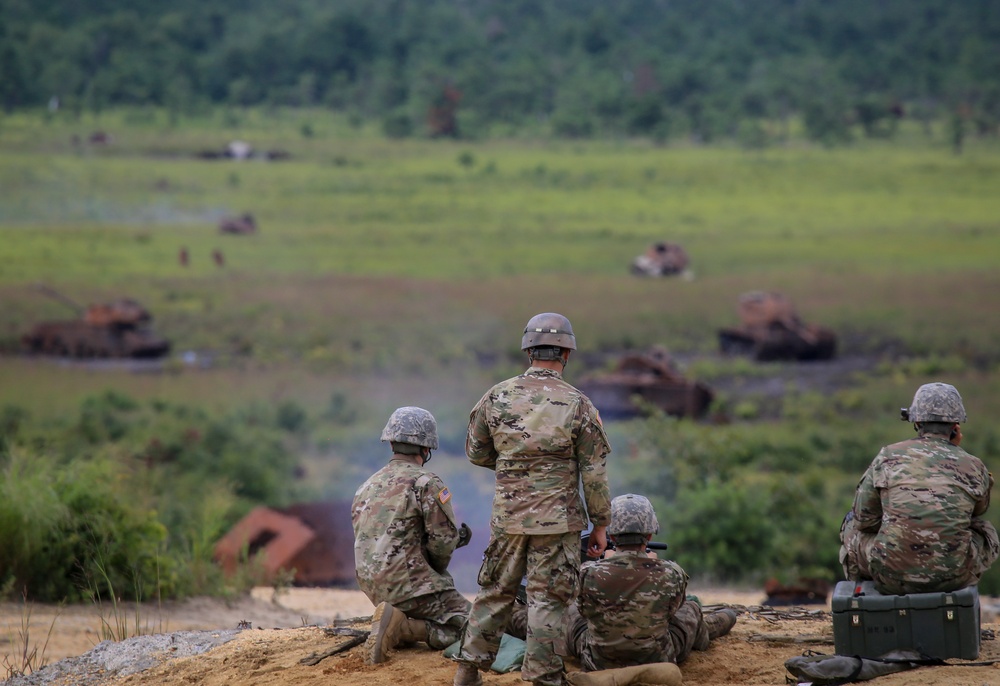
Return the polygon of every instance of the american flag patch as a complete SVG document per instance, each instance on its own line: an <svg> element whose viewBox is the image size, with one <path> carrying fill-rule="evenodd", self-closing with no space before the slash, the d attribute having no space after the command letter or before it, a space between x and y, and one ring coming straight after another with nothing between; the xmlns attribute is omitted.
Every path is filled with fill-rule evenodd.
<svg viewBox="0 0 1000 686"><path fill-rule="evenodd" d="M437 497L442 504L446 503L451 499L451 494L447 487L446 487L440 491Z"/></svg>

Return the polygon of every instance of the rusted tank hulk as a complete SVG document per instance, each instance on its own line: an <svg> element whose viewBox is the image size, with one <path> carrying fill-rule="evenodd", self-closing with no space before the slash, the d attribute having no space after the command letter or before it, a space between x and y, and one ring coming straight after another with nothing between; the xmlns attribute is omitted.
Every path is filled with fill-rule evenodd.
<svg viewBox="0 0 1000 686"><path fill-rule="evenodd" d="M630 269L631 273L642 276L665 276L683 273L688 268L689 258L683 247L676 243L660 241L650 245L644 253L636 257L631 264Z"/></svg>
<svg viewBox="0 0 1000 686"><path fill-rule="evenodd" d="M228 216L223 218L219 221L218 226L220 233L243 235L249 235L257 232L257 227L255 219L253 215L245 212L242 216Z"/></svg>
<svg viewBox="0 0 1000 686"><path fill-rule="evenodd" d="M625 418L642 414L644 404L649 404L672 416L696 418L703 416L714 398L713 392L705 384L685 379L666 349L660 346L653 346L645 352L627 355L619 360L614 370L604 373L598 373L583 377L576 384L592 401L605 418Z"/></svg>
<svg viewBox="0 0 1000 686"><path fill-rule="evenodd" d="M748 354L758 361L797 360L831 360L836 354L837 338L835 333L827 328L802 322L790 300L783 294L775 292L752 291L741 295L738 304L738 312L741 322L739 327L721 329L718 334L721 352L725 354Z"/></svg>
<svg viewBox="0 0 1000 686"><path fill-rule="evenodd" d="M156 358L167 354L170 349L169 341L154 334L150 327L152 318L149 312L136 301L129 299L121 299L108 303L90 305L78 319L42 322L23 335L21 341L24 352L31 354L53 355L78 358ZM80 311L80 308L66 298L48 289L41 290Z"/></svg>

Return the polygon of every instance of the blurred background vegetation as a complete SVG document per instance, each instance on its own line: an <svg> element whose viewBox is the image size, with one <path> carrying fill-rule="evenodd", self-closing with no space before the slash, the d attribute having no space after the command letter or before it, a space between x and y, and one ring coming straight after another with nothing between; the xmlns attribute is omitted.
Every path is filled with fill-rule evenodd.
<svg viewBox="0 0 1000 686"><path fill-rule="evenodd" d="M487 528L493 474L470 466L463 455L467 412L490 385L523 369L519 334L530 315L551 309L570 316L580 343L566 379L610 367L618 355L658 343L670 348L688 375L717 389L710 415L699 421L651 415L606 424L615 450L609 464L614 493L641 492L653 498L671 555L697 580L759 586L765 578L839 577L837 532L862 472L881 446L912 435L897 413L921 383L940 379L960 388L971 416L964 445L993 468L1000 464L998 326L991 294L1000 291L1000 141L996 140L999 13L989 2L543 2L136 3L123 11L112 3L4 1L0 16L0 310L0 594L55 601L86 598L108 580L123 597L239 593L258 580L250 563L239 578L224 579L212 561L214 541L253 506L347 498L389 455L376 438L393 407L419 404L437 415L443 444L430 466L450 485L458 513L476 532L453 566L461 589L471 591ZM82 305L128 296L147 306L175 353L156 363L76 362L21 356L19 336L36 321L73 317L37 285L50 286ZM736 297L754 289L785 291L803 317L838 332L840 359L828 364L762 363L720 356L715 332L736 323ZM693 279L641 279L627 273L630 260L658 239L680 242L692 258ZM218 219L248 211L261 228L252 236L220 235ZM233 139L282 154L280 159L217 159ZM983 593L1000 593L1000 570L983 578Z"/></svg>
<svg viewBox="0 0 1000 686"><path fill-rule="evenodd" d="M860 131L865 137L892 137L903 113L927 126L936 120L947 121L959 146L964 133L995 131L1000 120L1000 11L992 0L843 0L835 3L818 0L714 0L710 2L563 0L495 2L491 0L360 0L271 2L220 0L136 1L125 7L102 0L6 0L0 7L0 100L7 110L48 104L53 98L72 112L97 112L120 105L159 106L178 119L211 106L320 106L347 115L353 122L376 121L387 135L479 137L529 132L588 138L619 134L650 136L658 140L692 136L704 142L738 137L750 146L788 138L796 125L811 139L839 145Z"/></svg>

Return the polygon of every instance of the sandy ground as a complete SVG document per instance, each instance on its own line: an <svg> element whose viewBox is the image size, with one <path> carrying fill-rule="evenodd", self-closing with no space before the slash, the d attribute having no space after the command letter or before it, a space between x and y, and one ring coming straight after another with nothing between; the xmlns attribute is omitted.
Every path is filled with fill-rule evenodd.
<svg viewBox="0 0 1000 686"><path fill-rule="evenodd" d="M101 643L103 622L116 626L115 616L90 606L56 607L31 605L29 618L21 603L0 604L0 677L8 675L7 665L16 664L25 643L23 625L28 618L28 646L38 648L39 658L50 665L25 678L12 678L6 683L54 686L150 686L162 684L220 686L231 683L259 686L385 686L392 685L449 686L455 670L454 663L427 649L409 648L395 652L389 662L375 666L364 665L360 646L310 665L301 662L346 642L350 637L331 635L333 625L367 629L367 621L350 622L351 618L370 616L373 607L359 591L293 588L277 596L268 588L261 588L239 601L191 600L183 602L119 610L119 618L127 615L131 634L137 617L145 637L119 643ZM714 642L708 651L695 653L681 666L685 685L786 684L785 660L810 649L833 654L833 634L829 606L810 606L807 613L780 608L785 617L756 609L762 593L690 588L705 605L729 604L743 611L733 633ZM980 667L960 666L926 668L878 678L877 683L892 686L911 684L974 686L1000 683L1000 665ZM995 639L982 642L980 661L1000 660L1000 646ZM517 673L485 676L485 683L500 685L522 683ZM983 629L1000 630L996 615L984 609ZM192 636L202 641L196 648L191 645Z"/></svg>

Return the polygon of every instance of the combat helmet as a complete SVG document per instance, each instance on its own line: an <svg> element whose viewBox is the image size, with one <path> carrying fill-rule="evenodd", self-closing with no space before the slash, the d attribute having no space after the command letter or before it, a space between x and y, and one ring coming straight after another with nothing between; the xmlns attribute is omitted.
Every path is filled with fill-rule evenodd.
<svg viewBox="0 0 1000 686"><path fill-rule="evenodd" d="M396 409L390 417L381 435L381 442L404 443L434 449L438 449L438 438L436 420L430 412L419 407L407 406Z"/></svg>
<svg viewBox="0 0 1000 686"><path fill-rule="evenodd" d="M922 385L916 392L910 407L903 418L908 421L915 423L931 422L954 423L967 422L967 416L961 396L955 387L945 383L935 382Z"/></svg>
<svg viewBox="0 0 1000 686"><path fill-rule="evenodd" d="M658 522L653 506L646 497L635 494L625 494L614 498L611 503L611 521L606 533L616 538L619 544L634 544L643 542L644 536L657 534L659 530Z"/></svg>
<svg viewBox="0 0 1000 686"><path fill-rule="evenodd" d="M529 320L524 330L521 345L522 351L539 346L551 346L573 350L576 350L575 338L570 321L563 315L556 313L542 313L534 316Z"/></svg>

